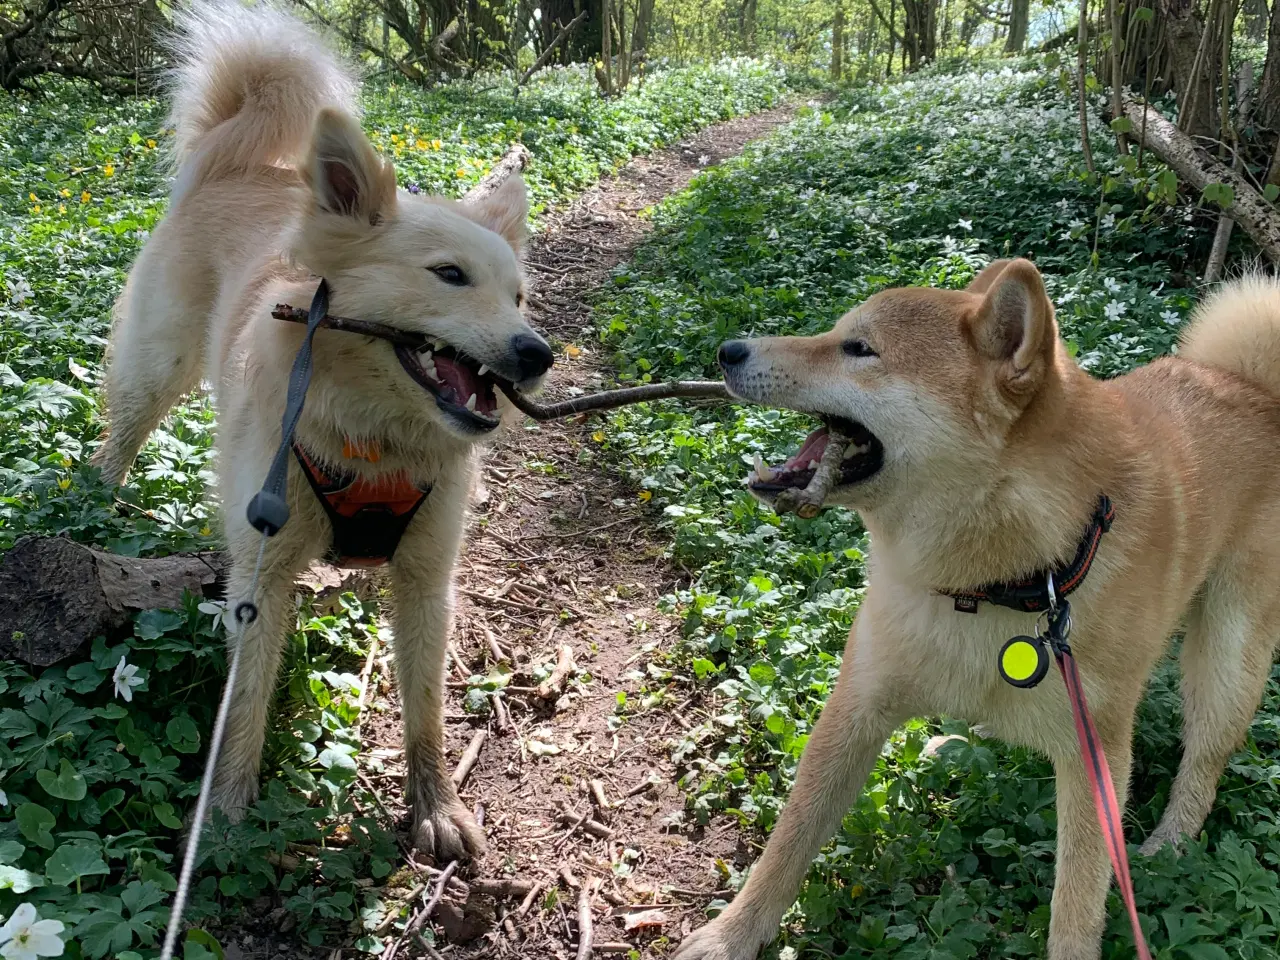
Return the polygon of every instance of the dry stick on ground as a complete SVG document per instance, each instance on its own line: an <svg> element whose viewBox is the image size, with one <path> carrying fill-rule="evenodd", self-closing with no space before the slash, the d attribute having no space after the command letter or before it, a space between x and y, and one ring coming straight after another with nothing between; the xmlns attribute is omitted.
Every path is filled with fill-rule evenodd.
<svg viewBox="0 0 1280 960"><path fill-rule="evenodd" d="M495 690L492 694L492 701L496 724L500 733L508 733L511 729L511 723L507 706L506 705L501 690Z"/></svg>
<svg viewBox="0 0 1280 960"><path fill-rule="evenodd" d="M596 806L602 813L610 808L610 804L605 794L603 783L600 779L591 779L589 782L589 791Z"/></svg>
<svg viewBox="0 0 1280 960"><path fill-rule="evenodd" d="M564 643L559 649L557 663L551 674L537 689L537 697L545 701L559 696L564 690L570 676L575 669L573 648L569 645Z"/></svg>
<svg viewBox="0 0 1280 960"><path fill-rule="evenodd" d="M481 621L480 628L484 635L490 651L496 664L511 659L499 644L493 633L487 625Z"/></svg>
<svg viewBox="0 0 1280 960"><path fill-rule="evenodd" d="M453 782L456 787L461 787L477 761L482 748L488 735L488 731L480 728L475 734L464 752L452 777Z"/></svg>
<svg viewBox="0 0 1280 960"><path fill-rule="evenodd" d="M1182 179L1201 192L1209 183L1225 183L1232 187L1234 198L1229 210L1231 216L1257 245L1272 263L1280 265L1280 218L1271 206L1246 179L1216 160L1201 153L1190 138L1152 108L1127 95L1124 100L1124 109L1136 130L1145 126L1144 141L1147 147L1171 167Z"/></svg>
<svg viewBox="0 0 1280 960"><path fill-rule="evenodd" d="M578 902L578 946L575 960L590 960L592 953L593 929L593 920L591 904L591 900L599 881L592 884L584 884L580 890Z"/></svg>

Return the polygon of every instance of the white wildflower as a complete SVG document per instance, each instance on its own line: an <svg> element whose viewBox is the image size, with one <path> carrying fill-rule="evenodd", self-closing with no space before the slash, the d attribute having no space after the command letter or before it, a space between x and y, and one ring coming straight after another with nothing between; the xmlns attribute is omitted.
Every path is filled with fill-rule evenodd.
<svg viewBox="0 0 1280 960"><path fill-rule="evenodd" d="M972 221L961 218L957 221L957 226L966 231L972 231Z"/></svg>
<svg viewBox="0 0 1280 960"><path fill-rule="evenodd" d="M1120 284L1112 277L1109 276L1104 278L1104 287L1110 292L1114 294L1120 292L1121 288Z"/></svg>
<svg viewBox="0 0 1280 960"><path fill-rule="evenodd" d="M1167 324L1173 326L1180 324L1181 319L1180 315L1177 312L1170 310L1165 310L1160 315L1161 319Z"/></svg>
<svg viewBox="0 0 1280 960"><path fill-rule="evenodd" d="M708 166L711 162L711 158L708 154L703 154L698 157L698 166Z"/></svg>
<svg viewBox="0 0 1280 960"><path fill-rule="evenodd" d="M126 658L122 655L113 675L114 693L128 702L132 702L133 694L133 688L139 686L144 682L142 678L137 676L138 666L126 663Z"/></svg>
<svg viewBox="0 0 1280 960"><path fill-rule="evenodd" d="M1123 316L1127 310L1127 305L1123 302L1113 300L1106 305L1104 312L1108 319L1115 320Z"/></svg>
<svg viewBox="0 0 1280 960"><path fill-rule="evenodd" d="M65 944L59 935L64 931L64 924L60 921L49 919L41 920L34 906L25 902L17 907L7 922L0 929L0 956L7 960L36 960L40 957L56 957L64 954Z"/></svg>

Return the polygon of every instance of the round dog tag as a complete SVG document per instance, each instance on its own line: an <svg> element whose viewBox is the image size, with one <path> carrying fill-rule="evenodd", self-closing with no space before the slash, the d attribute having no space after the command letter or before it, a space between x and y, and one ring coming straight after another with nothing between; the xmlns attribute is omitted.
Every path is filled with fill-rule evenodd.
<svg viewBox="0 0 1280 960"><path fill-rule="evenodd" d="M1031 688L1039 684L1046 674L1049 666L1049 655L1043 642L1039 639L1025 636L1015 636L1005 643L1000 652L998 663L999 671L1003 679L1015 687L1024 688Z"/></svg>

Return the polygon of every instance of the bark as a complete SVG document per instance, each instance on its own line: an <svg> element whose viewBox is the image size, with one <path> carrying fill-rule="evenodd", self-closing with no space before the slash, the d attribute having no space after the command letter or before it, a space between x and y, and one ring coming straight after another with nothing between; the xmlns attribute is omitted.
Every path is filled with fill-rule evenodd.
<svg viewBox="0 0 1280 960"><path fill-rule="evenodd" d="M1273 2L1267 36L1267 53L1259 87L1255 118L1261 125L1273 129L1280 127L1280 2Z"/></svg>
<svg viewBox="0 0 1280 960"><path fill-rule="evenodd" d="M164 558L138 559L109 554L61 537L28 537L19 541L0 560L0 658L17 660L43 668L71 655L97 636L113 634L128 625L136 613L148 609L181 607L186 591L210 597L218 594L226 560L218 554L178 555Z"/></svg>
<svg viewBox="0 0 1280 960"><path fill-rule="evenodd" d="M743 0L740 22L740 31L742 47L745 53L754 53L756 49L757 21L757 14L758 0Z"/></svg>
<svg viewBox="0 0 1280 960"><path fill-rule="evenodd" d="M1133 125L1135 134L1141 134L1146 147L1172 168L1182 180L1200 191L1211 183L1224 183L1232 186L1234 198L1228 212L1273 264L1280 264L1280 218L1273 207L1240 175L1215 159L1200 152L1191 138L1152 108L1126 95L1122 107Z"/></svg>
<svg viewBox="0 0 1280 960"><path fill-rule="evenodd" d="M1163 17L1171 87L1177 93L1180 106L1178 124L1183 131L1194 136L1213 135L1216 126L1213 118L1214 84L1211 71L1204 70L1198 65L1203 58L1201 49L1205 40L1205 26L1196 8L1195 0L1160 0L1158 10Z"/></svg>
<svg viewBox="0 0 1280 960"><path fill-rule="evenodd" d="M647 51L650 30L652 26L655 4L655 0L639 0L637 5L636 16L631 39L631 53L634 58Z"/></svg>
<svg viewBox="0 0 1280 960"><path fill-rule="evenodd" d="M1009 31L1005 46L1005 53L1021 53L1025 47L1029 20L1029 12L1030 0L1012 0L1011 6Z"/></svg>

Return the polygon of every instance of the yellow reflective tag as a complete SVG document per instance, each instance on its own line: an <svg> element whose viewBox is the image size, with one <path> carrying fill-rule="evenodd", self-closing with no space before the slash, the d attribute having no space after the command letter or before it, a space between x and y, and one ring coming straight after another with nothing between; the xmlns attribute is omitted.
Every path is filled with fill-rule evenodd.
<svg viewBox="0 0 1280 960"><path fill-rule="evenodd" d="M1018 681L1026 681L1035 675L1039 667L1042 651L1040 647L1030 642L1020 640L1007 645L1001 655L1001 670L1007 679Z"/></svg>

